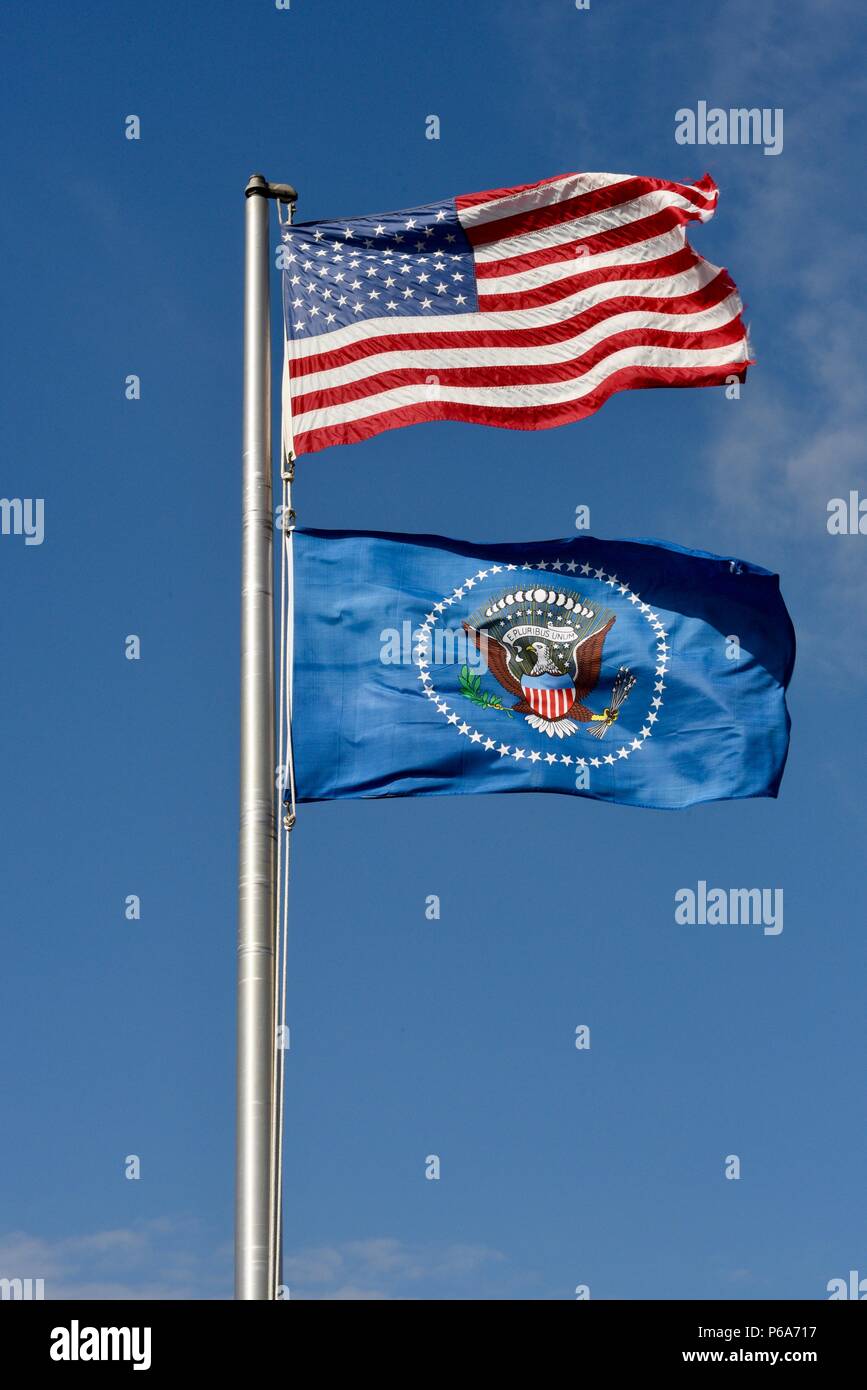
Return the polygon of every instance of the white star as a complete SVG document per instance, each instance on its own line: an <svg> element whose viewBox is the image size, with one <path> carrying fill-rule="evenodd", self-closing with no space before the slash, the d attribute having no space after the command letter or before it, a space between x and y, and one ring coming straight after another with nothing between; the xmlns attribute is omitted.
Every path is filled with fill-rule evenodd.
<svg viewBox="0 0 867 1390"><path fill-rule="evenodd" d="M541 757L540 753L534 750L530 755L530 761L533 763L540 761Z"/></svg>
<svg viewBox="0 0 867 1390"><path fill-rule="evenodd" d="M564 765L570 766L573 760L571 755L567 755L563 754L560 760Z"/></svg>
<svg viewBox="0 0 867 1390"><path fill-rule="evenodd" d="M446 215L446 210L439 210L436 216L435 221L440 222L445 219Z"/></svg>
<svg viewBox="0 0 867 1390"><path fill-rule="evenodd" d="M524 758L525 754L525 750L516 748L512 755L515 760L518 761Z"/></svg>
<svg viewBox="0 0 867 1390"><path fill-rule="evenodd" d="M347 226L344 230L344 236L347 240L352 238L353 234L353 230Z"/></svg>
<svg viewBox="0 0 867 1390"><path fill-rule="evenodd" d="M501 744L498 750L499 756L507 756L510 750L508 746Z"/></svg>
<svg viewBox="0 0 867 1390"><path fill-rule="evenodd" d="M405 224L406 230L410 230L415 228L416 224L416 219L410 217Z"/></svg>
<svg viewBox="0 0 867 1390"><path fill-rule="evenodd" d="M483 746L484 746L485 751L491 751L495 746L495 742L489 738L486 738Z"/></svg>
<svg viewBox="0 0 867 1390"><path fill-rule="evenodd" d="M584 563L579 570L582 575L589 575L591 571L591 567L588 563Z"/></svg>
<svg viewBox="0 0 867 1390"><path fill-rule="evenodd" d="M554 765L557 761L557 754L546 754L545 761L550 765Z"/></svg>
<svg viewBox="0 0 867 1390"><path fill-rule="evenodd" d="M455 299L455 303L459 305L466 302L466 297L462 294L458 294Z"/></svg>
<svg viewBox="0 0 867 1390"><path fill-rule="evenodd" d="M622 759L626 759L629 755L628 751L625 747L621 747L618 751L618 757Z"/></svg>
<svg viewBox="0 0 867 1390"><path fill-rule="evenodd" d="M421 301L421 307L425 309L429 309L431 307L432 301L430 298L426 298Z"/></svg>
<svg viewBox="0 0 867 1390"><path fill-rule="evenodd" d="M471 743L477 743L481 741L481 735L478 731L474 731L471 737Z"/></svg>
<svg viewBox="0 0 867 1390"><path fill-rule="evenodd" d="M322 230L317 228L314 232L314 239L318 242L322 240L324 234L323 234Z"/></svg>
<svg viewBox="0 0 867 1390"><path fill-rule="evenodd" d="M469 726L464 722L460 724L458 730L459 734L464 735L469 734Z"/></svg>
<svg viewBox="0 0 867 1390"><path fill-rule="evenodd" d="M375 231L375 236L379 236L384 235L385 229L383 224L377 224Z"/></svg>
<svg viewBox="0 0 867 1390"><path fill-rule="evenodd" d="M458 717L456 713L450 714L447 722L451 725L457 725L458 721Z"/></svg>

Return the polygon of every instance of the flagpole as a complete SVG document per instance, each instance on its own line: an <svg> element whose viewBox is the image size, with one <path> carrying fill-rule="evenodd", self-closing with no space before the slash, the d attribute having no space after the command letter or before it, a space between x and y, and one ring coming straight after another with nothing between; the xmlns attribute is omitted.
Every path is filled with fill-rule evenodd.
<svg viewBox="0 0 867 1390"><path fill-rule="evenodd" d="M287 185L270 185L262 175L252 175L246 187L242 497L240 793L237 996L237 1129L235 1215L235 1298L260 1301L273 1298L274 1084L275 1020L274 1007L276 862L274 641L271 410L269 198L295 201L295 192Z"/></svg>

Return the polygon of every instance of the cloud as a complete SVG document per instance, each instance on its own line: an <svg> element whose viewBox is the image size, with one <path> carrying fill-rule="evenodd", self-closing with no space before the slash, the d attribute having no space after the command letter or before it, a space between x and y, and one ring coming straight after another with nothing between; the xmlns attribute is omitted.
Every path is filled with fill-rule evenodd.
<svg viewBox="0 0 867 1390"><path fill-rule="evenodd" d="M195 1221L158 1219L133 1226L52 1239L17 1231L0 1236L0 1277L44 1280L45 1299L102 1299L113 1300L226 1298L231 1296L231 1268L229 1251L224 1246L214 1249Z"/></svg>
<svg viewBox="0 0 867 1390"><path fill-rule="evenodd" d="M225 1243L215 1246L196 1221L162 1219L53 1240L18 1231L0 1237L0 1278L43 1279L46 1299L165 1300L224 1299L232 1297L231 1247ZM283 1278L292 1299L335 1301L365 1301L410 1298L481 1297L503 1290L512 1276L504 1255L488 1247L466 1243L412 1244L389 1237L372 1238L312 1246L286 1253Z"/></svg>
<svg viewBox="0 0 867 1390"><path fill-rule="evenodd" d="M459 1297L472 1285L475 1297L479 1279L497 1282L507 1273L505 1256L499 1251L480 1245L456 1243L437 1245L415 1245L383 1237L308 1248L290 1254L284 1261L284 1282L289 1286L291 1298L327 1300L444 1297Z"/></svg>
<svg viewBox="0 0 867 1390"><path fill-rule="evenodd" d="M751 325L757 362L739 401L729 403L704 452L716 508L758 554L803 555L799 573L783 573L784 590L804 599L814 626L799 620L799 648L826 679L842 667L864 679L859 653L867 636L867 576L860 537L827 534L828 503L864 486L867 390L861 354L867 335L867 311L859 291L867 247L850 194L851 112L862 107L867 84L858 64L850 61L845 19L836 8L834 24L823 24L814 4L777 5L769 9L758 37L753 0L734 0L709 31L705 92L721 105L771 102L774 91L797 92L797 102L785 105L785 147L781 157L752 165L725 211L735 229L729 256L748 302L751 282L760 298L761 314ZM847 623L828 623L842 592L847 595ZM730 34L752 34L749 45L725 42ZM856 7L847 3L843 9L857 22ZM767 26L785 37L779 44Z"/></svg>

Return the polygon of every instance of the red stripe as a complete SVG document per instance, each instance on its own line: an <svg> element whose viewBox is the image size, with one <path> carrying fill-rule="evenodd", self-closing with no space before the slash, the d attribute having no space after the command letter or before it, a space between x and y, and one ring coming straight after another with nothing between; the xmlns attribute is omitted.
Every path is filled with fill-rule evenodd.
<svg viewBox="0 0 867 1390"><path fill-rule="evenodd" d="M642 177L635 177L560 201L546 204L477 225L464 226L465 233L474 247L540 230L602 210L614 208L656 191L669 192L681 196L701 211L715 205L715 200L685 186ZM696 214L680 209L682 220L695 220Z"/></svg>
<svg viewBox="0 0 867 1390"><path fill-rule="evenodd" d="M530 385L577 380L620 348L636 346L678 348L697 351L732 345L745 340L745 331L739 315L721 328L694 333L681 333L643 328L629 329L608 336L576 357L556 363L437 368L439 385L458 387L501 387ZM432 369L428 367L407 367L388 370L333 387L292 396L292 411L297 415L318 409L331 408L404 386L425 385Z"/></svg>
<svg viewBox="0 0 867 1390"><path fill-rule="evenodd" d="M473 207L502 198L505 198L575 176L567 173L553 176L535 183L515 186L511 188L478 192L456 196L454 200L458 209Z"/></svg>
<svg viewBox="0 0 867 1390"><path fill-rule="evenodd" d="M333 445L358 442L390 429L432 420L448 420L491 425L513 429L536 430L550 428L582 419L593 413L613 395L621 390L664 387L719 386L731 375L744 382L748 363L740 361L709 368L625 368L615 373L596 391L575 402L553 406L503 408L439 401L423 402L374 415L359 420L302 432L295 437L296 454L312 453Z"/></svg>
<svg viewBox="0 0 867 1390"><path fill-rule="evenodd" d="M560 245L544 248L503 259L474 263L477 280L505 276L536 268L541 265L558 263L575 259L575 248L580 245L586 248L586 255L620 250L663 235L684 222L686 216L679 210L670 208L641 219L592 235L572 240Z"/></svg>
<svg viewBox="0 0 867 1390"><path fill-rule="evenodd" d="M623 312L659 312L688 315L719 304L737 288L725 270L720 270L713 280L686 295L674 297L620 296L590 307L567 319L536 327L508 329L487 329L419 332L410 334L398 333L360 339L342 347L290 360L290 373L293 383L305 375L347 365L384 352L489 347L533 347L564 341L576 333Z"/></svg>
<svg viewBox="0 0 867 1390"><path fill-rule="evenodd" d="M701 263L701 258L687 245L677 252L658 260L614 266L579 272L529 289L478 295L479 312L492 312L533 308L557 302L577 292L598 285L627 280L651 280L671 277L682 273Z"/></svg>

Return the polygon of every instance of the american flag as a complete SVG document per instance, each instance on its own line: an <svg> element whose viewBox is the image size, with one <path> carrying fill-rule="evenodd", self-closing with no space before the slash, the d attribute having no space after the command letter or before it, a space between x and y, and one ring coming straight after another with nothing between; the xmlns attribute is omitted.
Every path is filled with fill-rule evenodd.
<svg viewBox="0 0 867 1390"><path fill-rule="evenodd" d="M578 420L597 410L615 391L640 387L717 385L745 377L750 354L738 291L728 273L698 256L686 240L686 222L711 218L719 193L709 174L693 185L611 173L572 173L521 187L463 195L408 210L335 222L311 222L284 227L281 250L286 336L284 410L295 455L368 438L387 429L433 419L459 420L520 429L542 429Z"/></svg>

